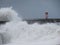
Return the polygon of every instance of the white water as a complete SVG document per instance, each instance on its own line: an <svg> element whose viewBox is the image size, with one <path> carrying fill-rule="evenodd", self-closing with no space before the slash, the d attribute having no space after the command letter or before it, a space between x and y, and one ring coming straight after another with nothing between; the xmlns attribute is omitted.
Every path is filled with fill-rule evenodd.
<svg viewBox="0 0 60 45"><path fill-rule="evenodd" d="M0 44L4 44L4 45L57 45L60 44L60 25L54 24L54 23L47 23L47 24L37 24L37 23L30 25L26 23L25 21L22 21L18 16L18 14L12 8L2 8L2 9L0 9L0 18L2 16L3 18L5 17L5 20L7 20L8 19L10 22L7 22L6 24L0 26L0 34L2 34L0 35ZM3 41L1 37L1 35L3 35ZM6 16L8 17L6 18ZM3 16L5 16L3 17ZM8 12L9 12L9 13Z"/></svg>

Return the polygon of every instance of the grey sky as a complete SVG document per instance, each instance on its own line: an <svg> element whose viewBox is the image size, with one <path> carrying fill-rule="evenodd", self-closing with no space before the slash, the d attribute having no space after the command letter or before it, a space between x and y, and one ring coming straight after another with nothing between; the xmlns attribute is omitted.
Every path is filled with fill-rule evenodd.
<svg viewBox="0 0 60 45"><path fill-rule="evenodd" d="M45 11L48 11L49 15L49 18L60 18L60 0L0 0L0 7L8 7L12 6L19 14L19 17L21 14L22 17L27 19L40 18L44 18L45 15L44 14Z"/></svg>

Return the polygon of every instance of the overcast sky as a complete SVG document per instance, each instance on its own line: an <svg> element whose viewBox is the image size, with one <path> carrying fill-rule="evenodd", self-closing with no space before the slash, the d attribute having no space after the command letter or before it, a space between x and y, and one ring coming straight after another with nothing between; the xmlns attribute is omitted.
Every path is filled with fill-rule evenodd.
<svg viewBox="0 0 60 45"><path fill-rule="evenodd" d="M14 10L15 9L19 14L19 16L21 16L26 19L40 18L44 18L45 17L44 12L47 11L48 11L49 15L49 18L60 18L60 0L0 0L0 7L8 7L12 6Z"/></svg>

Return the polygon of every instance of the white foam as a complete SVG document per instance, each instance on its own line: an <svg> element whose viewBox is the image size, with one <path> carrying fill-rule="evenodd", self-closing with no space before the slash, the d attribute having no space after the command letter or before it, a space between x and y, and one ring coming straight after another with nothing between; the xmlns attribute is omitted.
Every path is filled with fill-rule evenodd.
<svg viewBox="0 0 60 45"><path fill-rule="evenodd" d="M8 37L10 39L10 43L8 43L4 45L56 45L60 43L60 25L54 24L54 23L47 23L47 24L42 24L42 25L39 25L38 23L35 23L35 24L30 25L25 22L22 21L16 21L16 20L5 23L7 24L1 25L0 29L1 29L1 31L5 31L5 33L7 33L8 35L6 37ZM4 10L4 14L7 13L10 9L9 7L7 12L5 12L5 10ZM11 14L14 14L13 18L17 19L14 17L16 13L11 13ZM13 12L16 12L11 9L11 12L13 11ZM9 34L10 38L8 37ZM10 14L8 14L9 16ZM9 18L9 20L11 19ZM3 8L6 9L6 8ZM3 10L3 9L2 9ZM0 11L1 12L1 11ZM2 11L3 12L3 11ZM11 39L10 39L11 38Z"/></svg>
<svg viewBox="0 0 60 45"><path fill-rule="evenodd" d="M0 8L0 21L8 21L12 20L10 21L14 20L18 20L19 19L18 14L19 13L15 13L17 12L10 7L8 8L9 7L5 8Z"/></svg>

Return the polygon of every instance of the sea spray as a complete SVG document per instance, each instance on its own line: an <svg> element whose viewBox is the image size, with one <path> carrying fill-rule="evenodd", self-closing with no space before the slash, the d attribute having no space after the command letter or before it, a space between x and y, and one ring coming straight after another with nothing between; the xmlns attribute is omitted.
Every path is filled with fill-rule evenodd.
<svg viewBox="0 0 60 45"><path fill-rule="evenodd" d="M58 32L60 31L60 25L54 24L54 23L47 23L47 24L38 24L38 23L32 24L32 25L27 24L26 21L23 21L18 17L18 14L16 13L15 10L12 9L12 8L2 8L2 11L0 11L0 12L2 12L2 14L0 14L1 15L3 14L3 15L6 15L7 16L7 18L10 21L3 25L2 24L0 28L1 31L4 31L4 33L9 34L7 36L4 36L6 38L6 37L9 39L6 39L6 40L9 40L10 42L4 45L56 45L56 44L59 44L60 42L59 41L60 38L59 38L60 35L58 35L59 33ZM8 11L5 11L5 10L8 10ZM10 12L9 14L8 12ZM8 15L8 16L7 15ZM17 16L16 16L17 15ZM3 16L2 16L3 17ZM5 16L4 16L5 17ZM16 17L17 17L17 18Z"/></svg>
<svg viewBox="0 0 60 45"><path fill-rule="evenodd" d="M15 9L14 11L12 7L7 8L9 7L5 8L0 8L0 21L15 21L13 20L17 21L15 20L20 20L22 19L18 17L18 13L16 13Z"/></svg>

